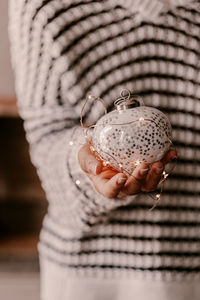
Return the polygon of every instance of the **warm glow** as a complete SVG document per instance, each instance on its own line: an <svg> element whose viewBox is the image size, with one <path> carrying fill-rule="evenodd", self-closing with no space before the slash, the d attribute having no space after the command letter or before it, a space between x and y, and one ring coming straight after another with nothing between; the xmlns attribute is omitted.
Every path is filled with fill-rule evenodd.
<svg viewBox="0 0 200 300"><path fill-rule="evenodd" d="M90 149L93 153L95 150L93 146L90 146Z"/></svg>
<svg viewBox="0 0 200 300"><path fill-rule="evenodd" d="M137 159L134 164L136 165L134 166L138 166L140 163L139 159L138 161Z"/></svg>
<svg viewBox="0 0 200 300"><path fill-rule="evenodd" d="M88 95L88 99L92 99L92 94L89 93Z"/></svg>

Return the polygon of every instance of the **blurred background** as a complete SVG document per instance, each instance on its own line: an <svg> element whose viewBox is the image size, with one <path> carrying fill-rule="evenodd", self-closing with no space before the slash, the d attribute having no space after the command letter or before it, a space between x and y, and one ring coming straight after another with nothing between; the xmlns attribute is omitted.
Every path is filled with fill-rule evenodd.
<svg viewBox="0 0 200 300"><path fill-rule="evenodd" d="M47 207L47 203L34 167L31 164L26 140L23 128L23 123L18 114L14 89L14 82L10 62L7 28L8 19L7 8L8 3L7 0L0 0L0 35L1 39L0 48L0 145L0 298L6 300L26 300L39 300L39 269L37 249L37 244L42 221L44 215Z"/></svg>

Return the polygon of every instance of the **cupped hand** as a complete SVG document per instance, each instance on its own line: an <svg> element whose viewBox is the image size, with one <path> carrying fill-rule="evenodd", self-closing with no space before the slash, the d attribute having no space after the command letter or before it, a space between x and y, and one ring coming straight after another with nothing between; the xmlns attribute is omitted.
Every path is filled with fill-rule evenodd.
<svg viewBox="0 0 200 300"><path fill-rule="evenodd" d="M160 181L165 165L178 156L176 150L169 150L161 161L154 163L149 170L148 164L142 163L136 167L131 176L128 176L115 170L103 166L101 161L97 159L91 151L88 142L81 147L79 151L78 156L79 163L82 169L87 175L93 183L95 188L99 193L108 198L125 197L129 195L134 195L140 192L150 192L155 190Z"/></svg>

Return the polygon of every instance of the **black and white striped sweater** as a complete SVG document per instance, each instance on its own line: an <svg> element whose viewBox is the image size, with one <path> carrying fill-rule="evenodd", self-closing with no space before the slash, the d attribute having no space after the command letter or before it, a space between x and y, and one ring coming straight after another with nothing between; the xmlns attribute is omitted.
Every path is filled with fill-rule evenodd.
<svg viewBox="0 0 200 300"><path fill-rule="evenodd" d="M174 279L181 278L200 279L200 273L200 61L200 1L123 0L10 0L10 23L9 28L12 58L16 81L16 88L20 112L25 121L25 127L30 144L32 161L36 166L49 202L48 214L44 221L39 247L41 259L53 262L71 274L96 277L147 276ZM75 148L68 146L75 128L79 123L80 111L86 95L90 91L104 100L109 110L113 107L113 99L117 98L122 88L127 88L142 96L146 105L153 106L166 112L172 124L174 141L179 154L177 168L167 181L160 205L152 211L148 211L152 204L151 199L143 194L122 200L109 200L98 194L78 165ZM87 107L84 117L85 121L98 119L102 113L98 104L92 103ZM75 139L82 138L78 130Z"/></svg>

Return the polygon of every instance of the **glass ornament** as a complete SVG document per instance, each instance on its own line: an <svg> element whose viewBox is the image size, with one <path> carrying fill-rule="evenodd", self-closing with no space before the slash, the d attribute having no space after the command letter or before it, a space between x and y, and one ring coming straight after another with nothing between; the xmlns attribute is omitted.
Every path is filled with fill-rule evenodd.
<svg viewBox="0 0 200 300"><path fill-rule="evenodd" d="M91 150L95 152L98 157L107 165L121 172L124 172L130 175L134 170L137 165L143 162L151 164L157 161L161 160L172 144L171 140L172 136L172 129L169 120L165 114L156 108L145 106L139 97L132 95L127 90L123 90L120 98L115 101L115 107L116 109L106 114L100 118L94 127L91 139Z"/></svg>

